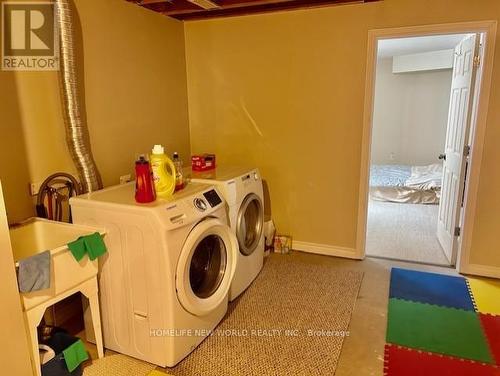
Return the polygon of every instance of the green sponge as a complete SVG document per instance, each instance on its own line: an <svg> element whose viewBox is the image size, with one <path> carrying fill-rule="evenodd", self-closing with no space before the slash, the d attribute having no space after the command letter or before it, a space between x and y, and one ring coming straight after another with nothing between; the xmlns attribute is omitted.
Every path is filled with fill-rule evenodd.
<svg viewBox="0 0 500 376"><path fill-rule="evenodd" d="M92 261L106 253L107 249L105 245L101 235L97 232L96 233L84 236L82 236L76 240L70 243L68 243L68 247L74 257L78 262L87 254Z"/></svg>
<svg viewBox="0 0 500 376"><path fill-rule="evenodd" d="M81 236L80 238L70 243L68 243L68 247L71 252L76 260L76 261L80 261L85 255L86 253L86 249L85 245L84 240Z"/></svg>
<svg viewBox="0 0 500 376"><path fill-rule="evenodd" d="M107 250L101 235L97 231L96 233L89 235L83 237L87 253L88 253L89 257L92 261L106 253Z"/></svg>

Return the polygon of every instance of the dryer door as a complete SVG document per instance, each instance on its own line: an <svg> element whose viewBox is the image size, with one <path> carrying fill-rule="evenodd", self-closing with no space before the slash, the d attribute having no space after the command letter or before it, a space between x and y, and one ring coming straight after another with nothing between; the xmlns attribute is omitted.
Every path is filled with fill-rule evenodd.
<svg viewBox="0 0 500 376"><path fill-rule="evenodd" d="M217 219L213 218L202 221L195 226L188 236L182 250L177 267L176 280L176 288L179 301L186 310L194 315L201 316L209 313L219 306L226 298L234 275L237 259L237 240L229 227Z"/></svg>
<svg viewBox="0 0 500 376"><path fill-rule="evenodd" d="M245 197L241 205L238 213L236 231L240 252L246 256L251 255L255 250L259 244L262 235L264 218L264 211L261 199L256 194L252 193Z"/></svg>

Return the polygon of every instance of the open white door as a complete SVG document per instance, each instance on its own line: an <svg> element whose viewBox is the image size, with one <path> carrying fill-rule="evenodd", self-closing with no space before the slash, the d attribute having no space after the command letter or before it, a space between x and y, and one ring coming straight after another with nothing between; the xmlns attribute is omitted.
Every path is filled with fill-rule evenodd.
<svg viewBox="0 0 500 376"><path fill-rule="evenodd" d="M474 34L465 38L455 49L454 63L450 102L445 149L444 153L438 157L443 160L443 179L437 229L437 237L450 263L454 265L456 261L458 245L459 227L468 151L468 136L471 123L476 71L475 57L478 56L479 46L479 35Z"/></svg>

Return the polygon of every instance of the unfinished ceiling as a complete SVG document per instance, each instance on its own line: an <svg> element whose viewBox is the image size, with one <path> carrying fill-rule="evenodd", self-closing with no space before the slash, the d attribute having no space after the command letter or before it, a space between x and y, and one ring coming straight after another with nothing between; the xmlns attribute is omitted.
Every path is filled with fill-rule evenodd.
<svg viewBox="0 0 500 376"><path fill-rule="evenodd" d="M180 20L185 20L242 15L291 9L338 5L353 3L362 3L378 1L381 0L126 0L146 8Z"/></svg>

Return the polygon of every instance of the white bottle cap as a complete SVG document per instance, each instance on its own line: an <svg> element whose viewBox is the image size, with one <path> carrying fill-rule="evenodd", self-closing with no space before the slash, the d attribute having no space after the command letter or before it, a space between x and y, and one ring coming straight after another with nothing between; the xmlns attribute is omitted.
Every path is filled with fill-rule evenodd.
<svg viewBox="0 0 500 376"><path fill-rule="evenodd" d="M164 154L164 147L161 145L154 145L153 149L152 150L152 154Z"/></svg>

